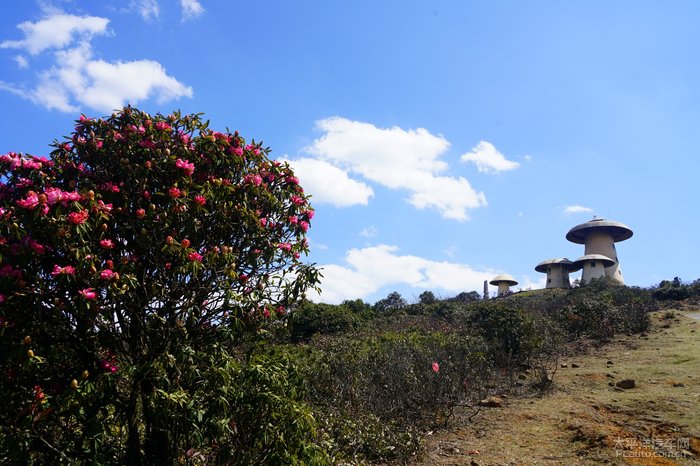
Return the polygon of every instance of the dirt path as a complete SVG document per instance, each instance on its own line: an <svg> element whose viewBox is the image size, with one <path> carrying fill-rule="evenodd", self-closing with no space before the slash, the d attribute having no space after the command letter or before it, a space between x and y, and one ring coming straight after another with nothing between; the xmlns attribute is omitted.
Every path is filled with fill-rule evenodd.
<svg viewBox="0 0 700 466"><path fill-rule="evenodd" d="M602 348L584 356L561 362L567 365L558 369L555 376L556 390L540 398L508 398L502 408L484 408L471 424L465 420L448 432L437 433L428 438L426 452L414 466L445 465L591 465L605 464L682 465L700 464L700 321L685 315L699 311L675 312L673 319L665 311L654 314L648 335L625 336ZM624 379L634 379L636 388L624 390L613 385Z"/></svg>

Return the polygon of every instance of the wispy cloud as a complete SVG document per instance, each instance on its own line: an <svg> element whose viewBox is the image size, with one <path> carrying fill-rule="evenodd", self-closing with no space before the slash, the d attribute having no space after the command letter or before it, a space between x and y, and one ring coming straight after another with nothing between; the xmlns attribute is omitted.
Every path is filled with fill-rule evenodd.
<svg viewBox="0 0 700 466"><path fill-rule="evenodd" d="M503 154L496 149L494 145L486 141L480 141L471 151L461 156L462 162L471 162L475 163L479 172L486 173L495 173L512 170L519 167L519 163L513 161L507 160Z"/></svg>
<svg viewBox="0 0 700 466"><path fill-rule="evenodd" d="M396 246L380 245L361 249L352 249L346 252L344 265L332 264L321 266L324 277L321 284L322 292L320 296L316 295L311 299L328 303L339 303L346 299L364 298L386 286L403 284L413 287L418 291L427 289L457 292L472 290L481 290L484 281L493 277L493 271L477 271L467 265L451 262L440 262L412 255L400 255Z"/></svg>
<svg viewBox="0 0 700 466"><path fill-rule="evenodd" d="M579 205L570 205L564 207L563 212L566 215L571 215L581 213L590 213L594 212L594 209L587 207Z"/></svg>
<svg viewBox="0 0 700 466"><path fill-rule="evenodd" d="M48 68L37 72L37 82L26 87L4 82L0 83L1 88L48 108L66 112L74 112L85 106L105 113L121 107L126 103L135 103L153 97L160 103L182 97L192 97L192 89L168 74L161 64L152 60L118 61L109 62L95 58L91 43L93 37L108 34L109 19L91 16L78 16L57 12L53 12L36 23L28 22L21 23L18 27L24 34L24 38L19 40L7 40L0 43L0 47L23 50L33 56L49 51L52 62ZM20 66L28 63L17 61Z"/></svg>
<svg viewBox="0 0 700 466"><path fill-rule="evenodd" d="M133 10L137 11L142 18L146 21L154 20L159 18L160 14L160 8L159 4L157 0L132 0L130 5Z"/></svg>
<svg viewBox="0 0 700 466"><path fill-rule="evenodd" d="M198 0L180 0L182 11L183 21L196 18L200 16L204 13L204 9Z"/></svg>
<svg viewBox="0 0 700 466"><path fill-rule="evenodd" d="M338 116L317 121L317 126L324 134L305 149L306 153L348 174L352 173L372 182L392 189L408 191L408 202L418 209L436 209L443 217L463 221L469 219L468 210L487 205L485 195L475 190L465 178L441 175L449 167L440 157L450 146L444 137L434 135L422 128L406 130L398 127L380 128L368 123L349 120Z"/></svg>
<svg viewBox="0 0 700 466"><path fill-rule="evenodd" d="M370 226L365 228L359 232L359 236L361 236L367 238L375 237L378 233L378 229L374 226Z"/></svg>

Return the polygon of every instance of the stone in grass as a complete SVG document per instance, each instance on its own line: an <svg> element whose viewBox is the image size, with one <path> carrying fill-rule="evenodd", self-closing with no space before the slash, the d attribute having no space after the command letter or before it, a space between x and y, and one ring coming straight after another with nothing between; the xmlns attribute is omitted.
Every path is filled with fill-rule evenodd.
<svg viewBox="0 0 700 466"><path fill-rule="evenodd" d="M503 406L503 399L499 397L493 396L491 396L484 399L479 402L479 405L483 407L488 407L499 408Z"/></svg>
<svg viewBox="0 0 700 466"><path fill-rule="evenodd" d="M632 379L624 379L617 382L616 385L618 387L626 390L631 389L636 387L635 381Z"/></svg>

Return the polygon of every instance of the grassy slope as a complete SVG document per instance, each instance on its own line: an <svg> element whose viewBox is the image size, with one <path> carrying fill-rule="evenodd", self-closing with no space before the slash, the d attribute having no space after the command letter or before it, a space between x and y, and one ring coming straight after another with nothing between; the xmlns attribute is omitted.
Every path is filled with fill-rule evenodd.
<svg viewBox="0 0 700 466"><path fill-rule="evenodd" d="M591 464L700 464L700 319L691 318L690 313L700 317L699 310L686 310L671 319L664 319L665 310L654 314L648 336L623 336L603 347L565 361L567 367L558 369L555 376L556 387L553 392L540 398L512 398L501 408L487 408L480 412L471 424L463 419L453 430L428 437L426 452L416 466L476 464L480 465L525 464L532 465ZM625 378L635 379L637 385L634 389L621 391L608 384ZM670 458L685 453L679 449L677 439L690 438L690 445L685 458ZM654 448L650 439L660 440L663 446ZM578 368L571 368L571 362L578 364Z"/></svg>

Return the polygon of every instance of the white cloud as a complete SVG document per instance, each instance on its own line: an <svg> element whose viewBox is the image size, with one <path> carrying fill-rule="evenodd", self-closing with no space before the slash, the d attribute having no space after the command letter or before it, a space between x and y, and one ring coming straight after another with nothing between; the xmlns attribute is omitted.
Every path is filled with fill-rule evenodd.
<svg viewBox="0 0 700 466"><path fill-rule="evenodd" d="M494 145L486 141L480 141L470 152L461 156L461 160L465 162L472 162L476 164L479 172L486 173L491 173L512 170L519 167L519 163L513 161L507 160L503 154L496 149Z"/></svg>
<svg viewBox="0 0 700 466"><path fill-rule="evenodd" d="M22 48L33 54L52 48L59 49L53 52L54 63L49 69L38 71L38 81L32 88L23 88L2 82L0 88L12 92L47 108L74 113L84 106L103 112L109 112L128 103L135 103L153 97L160 103L182 97L192 97L192 88L181 83L168 74L160 63L149 60L140 60L127 62L96 60L89 40L95 35L106 33L107 18L79 17L62 13L56 13L36 23L22 23L19 28L25 31L26 37L21 41L5 41L0 46ZM57 27L57 37L52 37L46 33L47 25Z"/></svg>
<svg viewBox="0 0 700 466"><path fill-rule="evenodd" d="M160 8L157 0L132 0L131 4L131 8L136 9L141 16L145 21L149 21L152 19L157 19L160 15Z"/></svg>
<svg viewBox="0 0 700 466"><path fill-rule="evenodd" d="M439 158L450 146L445 137L432 135L425 129L405 130L398 127L379 128L369 123L352 121L338 116L317 121L317 128L323 131L323 135L306 148L306 152L348 172L358 174L368 180L393 189L403 189L410 192L408 202L419 209L436 208L444 217L462 221L468 219L467 210L487 205L484 194L474 190L466 179L440 176L449 166Z"/></svg>
<svg viewBox="0 0 700 466"><path fill-rule="evenodd" d="M514 287L514 291L518 289L529 290L544 289L546 286L547 277L543 274L544 275L539 276L537 280L532 281L528 275L523 276L523 280L521 280L519 284Z"/></svg>
<svg viewBox="0 0 700 466"><path fill-rule="evenodd" d="M19 68L24 69L28 67L28 62L26 58L22 55L18 55L14 58Z"/></svg>
<svg viewBox="0 0 700 466"><path fill-rule="evenodd" d="M54 48L59 49L67 47L76 39L89 40L96 35L103 35L107 33L107 27L109 20L105 18L90 16L78 16L60 13L52 15L34 23L28 21L21 23L17 26L24 34L24 39L18 40L7 40L0 43L0 48L9 48L25 50L32 55L36 55L48 49Z"/></svg>
<svg viewBox="0 0 700 466"><path fill-rule="evenodd" d="M380 245L361 249L352 249L346 252L346 265L333 264L321 266L323 277L321 284L322 293L311 298L315 300L330 303L339 303L346 299L354 299L363 298L388 285L406 284L419 290L431 289L458 292L469 290L482 290L484 280L494 277L493 271L476 271L467 265L448 262L440 262L411 255L399 255L395 246Z"/></svg>
<svg viewBox="0 0 700 466"><path fill-rule="evenodd" d="M204 9L198 0L180 0L181 6L182 7L183 21L199 17L204 11Z"/></svg>
<svg viewBox="0 0 700 466"><path fill-rule="evenodd" d="M374 237L378 234L378 230L375 226L370 226L365 228L359 232L359 236L365 237L368 238Z"/></svg>
<svg viewBox="0 0 700 466"><path fill-rule="evenodd" d="M287 160L300 180L302 185L307 193L313 196L313 204L324 203L331 204L337 207L345 207L358 204L367 205L369 200L374 194L372 189L364 183L351 179L345 171L327 162L309 158L303 158L298 160Z"/></svg>
<svg viewBox="0 0 700 466"><path fill-rule="evenodd" d="M594 212L594 209L587 207L579 205L568 205L570 206L565 206L564 210L563 208L563 213L567 215L571 215L579 213L590 213Z"/></svg>

